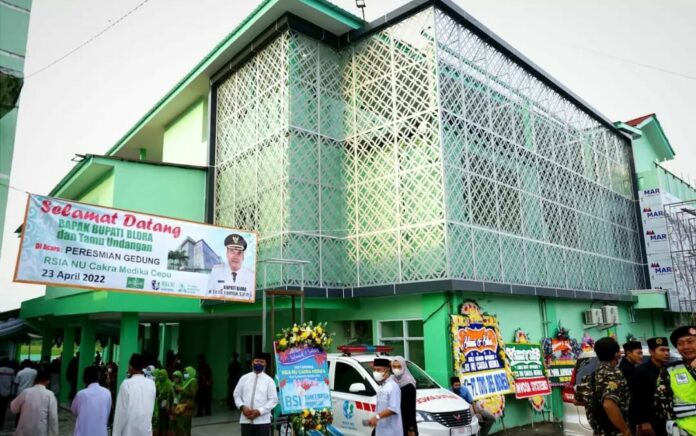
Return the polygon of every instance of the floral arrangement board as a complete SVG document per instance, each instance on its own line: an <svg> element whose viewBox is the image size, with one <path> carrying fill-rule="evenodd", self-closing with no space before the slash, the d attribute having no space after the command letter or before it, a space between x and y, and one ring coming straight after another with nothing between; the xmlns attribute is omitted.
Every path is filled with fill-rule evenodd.
<svg viewBox="0 0 696 436"><path fill-rule="evenodd" d="M277 371L276 376L280 390L279 397L282 414L300 414L308 410L331 409L331 402L327 356L325 349L330 343L330 336L326 334L325 327L320 324L315 326L309 323L286 329L279 335L280 339L274 343L274 347Z"/></svg>
<svg viewBox="0 0 696 436"><path fill-rule="evenodd" d="M559 325L553 338L545 338L542 342L542 346L545 356L545 360L549 381L552 387L563 387L570 382L573 370L575 368L576 360L582 350L581 346L575 339L571 338L569 330Z"/></svg>
<svg viewBox="0 0 696 436"><path fill-rule="evenodd" d="M451 330L455 373L470 390L475 400L514 392L513 378L510 372L508 360L504 349L505 345L500 334L499 324L495 316L482 312L478 304L472 301L467 301L460 307L460 315L451 315Z"/></svg>
<svg viewBox="0 0 696 436"><path fill-rule="evenodd" d="M509 360L515 383L516 398L520 399L543 395L549 395L551 392L551 388L545 373L542 351L539 344L527 343L508 343L505 348L506 354Z"/></svg>

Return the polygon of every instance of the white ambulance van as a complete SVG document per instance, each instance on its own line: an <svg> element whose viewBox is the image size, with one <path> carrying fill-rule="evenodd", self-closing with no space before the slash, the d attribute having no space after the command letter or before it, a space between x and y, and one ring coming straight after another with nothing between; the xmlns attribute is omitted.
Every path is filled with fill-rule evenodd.
<svg viewBox="0 0 696 436"><path fill-rule="evenodd" d="M344 354L328 354L333 416L333 425L346 436L369 435L372 429L362 424L375 415L377 384L372 376L372 362L379 353L384 353L390 347L374 346L345 346L340 348ZM478 434L479 426L477 419L472 412L471 406L462 398L439 385L417 365L409 361L406 366L417 381L417 394L416 407L418 431L420 436L453 436ZM390 358L390 356L380 354L381 357Z"/></svg>

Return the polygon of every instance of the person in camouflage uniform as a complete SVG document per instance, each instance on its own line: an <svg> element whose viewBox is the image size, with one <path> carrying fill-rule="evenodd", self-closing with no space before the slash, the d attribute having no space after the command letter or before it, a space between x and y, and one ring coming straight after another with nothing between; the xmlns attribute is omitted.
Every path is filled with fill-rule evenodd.
<svg viewBox="0 0 696 436"><path fill-rule="evenodd" d="M683 359L662 367L659 374L655 394L655 411L657 416L663 419L675 421L677 426L684 432L688 434L696 434L696 326L683 326L676 329L670 336L670 341L677 349Z"/></svg>
<svg viewBox="0 0 696 436"><path fill-rule="evenodd" d="M606 337L596 341L594 347L599 363L595 372L584 377L577 389L578 404L585 404L586 414L595 436L614 436L618 435L627 436L632 434L627 423L630 395L627 382L622 373L617 367L620 357L620 348L618 344L613 338Z"/></svg>

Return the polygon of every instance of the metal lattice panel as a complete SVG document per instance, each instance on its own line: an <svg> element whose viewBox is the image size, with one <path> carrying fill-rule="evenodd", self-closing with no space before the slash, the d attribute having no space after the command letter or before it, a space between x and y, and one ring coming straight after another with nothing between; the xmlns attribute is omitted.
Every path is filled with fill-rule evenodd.
<svg viewBox="0 0 696 436"><path fill-rule="evenodd" d="M278 37L219 85L217 92L215 222L260 231L260 258L284 257L311 261L305 272L306 283L313 286L348 287L455 278L617 292L638 288L645 280L641 269L635 205L630 180L629 150L625 141L441 11L432 7L338 51L292 30ZM299 271L269 270L268 285L299 284Z"/></svg>

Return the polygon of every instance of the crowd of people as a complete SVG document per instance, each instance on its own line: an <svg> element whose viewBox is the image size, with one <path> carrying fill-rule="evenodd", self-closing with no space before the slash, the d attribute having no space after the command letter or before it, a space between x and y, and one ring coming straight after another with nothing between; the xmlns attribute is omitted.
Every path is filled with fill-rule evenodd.
<svg viewBox="0 0 696 436"><path fill-rule="evenodd" d="M696 435L696 326L682 326L668 337L656 337L646 340L650 358L645 362L642 344L636 340L623 344L624 356L615 338L605 337L594 342L595 359L591 359L577 370L576 403L585 406L587 417L595 435ZM76 417L75 435L107 436L110 422L113 436L182 436L191 434L192 417L210 415L213 389L212 370L202 355L198 356L197 367L183 367L179 355L169 352L164 366L140 354L132 354L127 376L114 398L117 367L104 364L98 359L82 373L83 389L77 391L77 381L71 382L72 412ZM56 394L50 389L56 368L55 362L35 366L28 359L20 364L2 358L0 362L0 429L4 425L8 408L15 416L16 435L51 436L59 434ZM410 372L404 358L377 356L373 362L373 377L378 385L376 413L363 424L374 429L375 436L414 436L418 435L416 405L417 382ZM228 366L229 407L241 410L240 423L243 436L267 436L271 434L272 410L279 404L275 383L267 373L268 355L256 354L250 363L252 371L242 375L243 369L235 352ZM451 380L451 389L471 404L481 426L480 434L485 436L496 419L489 413L476 407L471 394L454 376ZM680 358L670 356L670 343L678 350Z"/></svg>
<svg viewBox="0 0 696 436"><path fill-rule="evenodd" d="M625 356L621 357L621 348L615 339L608 337L597 340L594 346L596 363L591 360L577 371L576 403L585 407L586 415L595 435L636 435L641 436L692 435L696 434L696 326L682 326L673 331L669 338L655 337L647 340L650 358L644 363L642 345L639 341L630 341L622 345ZM681 358L670 358L670 343L676 348Z"/></svg>
<svg viewBox="0 0 696 436"><path fill-rule="evenodd" d="M70 360L66 369L66 378L70 408L76 419L75 436L107 436L109 427L113 428L112 435L140 435L169 436L190 435L193 415L206 416L211 415L213 382L211 369L203 355L198 355L196 368L191 366L183 367L180 356L170 350L164 366L148 353L131 355L127 376L117 393L118 366L112 361L105 365L97 352L93 364L84 369L81 380L78 379L79 353ZM57 402L60 386L60 358L47 362L35 363L27 359L20 363L4 358L0 360L0 430L5 425L7 410L14 414L15 435L47 436L58 435ZM241 373L241 367L234 357L230 364L231 384L232 391ZM81 381L84 388L78 391Z"/></svg>

